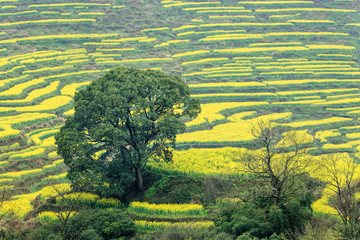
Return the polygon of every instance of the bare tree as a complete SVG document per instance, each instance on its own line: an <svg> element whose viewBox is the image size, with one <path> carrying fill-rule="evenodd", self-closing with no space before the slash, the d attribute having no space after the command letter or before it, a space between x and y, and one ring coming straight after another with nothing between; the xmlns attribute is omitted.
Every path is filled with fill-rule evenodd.
<svg viewBox="0 0 360 240"><path fill-rule="evenodd" d="M81 199L82 192L78 193L68 194L64 194L58 189L54 186L51 187L55 190L55 191L57 195L57 201L59 202L58 207L54 212L55 212L55 216L56 216L60 223L60 230L62 237L62 239L66 239L66 228L71 219L78 213L81 207L80 199ZM74 233L74 236L79 233L77 231L77 233ZM79 232L82 230L83 229L79 229ZM73 237L69 238L73 240Z"/></svg>
<svg viewBox="0 0 360 240"><path fill-rule="evenodd" d="M258 121L252 128L252 135L257 139L254 144L257 150L247 150L240 155L239 160L245 167L245 172L255 175L260 178L267 187L267 191L260 193L268 195L266 197L274 199L274 204L278 205L279 201L295 193L298 189L296 177L307 171L312 159L306 155L309 145L307 139L309 136L303 131L289 131L284 133L270 121Z"/></svg>
<svg viewBox="0 0 360 240"><path fill-rule="evenodd" d="M359 190L359 180L355 178L355 175L359 165L354 162L353 159L340 153L334 153L322 156L320 160L321 167L320 176L327 184L332 193L329 197L329 203L337 212L343 224L344 228L342 232L346 239L358 239L360 232L360 202L356 194Z"/></svg>

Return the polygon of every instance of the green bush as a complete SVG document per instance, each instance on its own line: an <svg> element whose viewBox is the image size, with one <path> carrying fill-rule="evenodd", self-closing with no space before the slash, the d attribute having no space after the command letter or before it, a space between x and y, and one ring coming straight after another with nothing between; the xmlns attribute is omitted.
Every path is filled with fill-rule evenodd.
<svg viewBox="0 0 360 240"><path fill-rule="evenodd" d="M135 224L132 220L123 210L115 209L105 209L101 210L93 210L83 211L71 219L66 229L67 238L87 240L88 239L102 239L106 240L115 239L122 238L120 237L128 238L134 235L136 230Z"/></svg>
<svg viewBox="0 0 360 240"><path fill-rule="evenodd" d="M251 240L260 239L285 239L284 235L289 238L295 238L294 235L303 233L308 222L312 217L313 212L311 206L313 198L312 193L306 190L304 192L300 191L296 194L282 199L276 203L272 198L264 196L257 196L252 200L241 202L221 202L214 210L214 220L217 231L232 234L239 237L238 239L247 239Z"/></svg>
<svg viewBox="0 0 360 240"><path fill-rule="evenodd" d="M258 237L263 238L271 235L271 229L270 222L266 221L266 217L265 212L261 209L256 208L255 204L249 203L241 204L234 208L230 205L224 205L219 219L214 223L218 226L217 230L220 232L226 232L237 236L241 236Z"/></svg>
<svg viewBox="0 0 360 240"><path fill-rule="evenodd" d="M37 240L59 240L61 239L61 235L59 231L59 226L58 224L48 223L43 225L42 225L38 228L32 232L31 237L28 239Z"/></svg>
<svg viewBox="0 0 360 240"><path fill-rule="evenodd" d="M154 183L154 184L146 193L145 197L145 201L153 203L189 203L193 200L194 196L201 194L202 188L201 190L203 180L201 177L197 177L178 175L173 175L171 176L165 176L158 181Z"/></svg>
<svg viewBox="0 0 360 240"><path fill-rule="evenodd" d="M207 229L201 229L189 227L177 227L173 226L175 227L170 227L166 228L161 231L157 231L150 234L140 235L135 238L137 240L232 240L234 239L232 235L223 232L218 234L216 231L211 231Z"/></svg>
<svg viewBox="0 0 360 240"><path fill-rule="evenodd" d="M164 203L194 203L194 202L203 204L205 206L214 204L219 196L227 196L236 194L238 190L234 185L239 183L239 179L233 179L216 177L212 177L176 175L163 175L160 180L156 181L145 193L144 201L151 203L155 203L159 204Z"/></svg>
<svg viewBox="0 0 360 240"><path fill-rule="evenodd" d="M103 238L99 235L95 229L88 229L86 230L81 232L80 237L80 239L87 240L102 240Z"/></svg>

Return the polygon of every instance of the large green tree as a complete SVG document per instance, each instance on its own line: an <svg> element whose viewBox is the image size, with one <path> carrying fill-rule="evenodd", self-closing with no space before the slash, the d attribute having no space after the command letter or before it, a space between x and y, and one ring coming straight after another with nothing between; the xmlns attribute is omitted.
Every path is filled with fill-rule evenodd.
<svg viewBox="0 0 360 240"><path fill-rule="evenodd" d="M93 191L106 196L123 196L135 180L139 189L143 190L143 171L149 159L154 155L171 159L172 155L169 149L175 145L176 135L186 130L183 118L195 118L200 111L199 101L191 98L188 86L177 76L170 76L159 71L147 70L132 68L119 67L110 71L102 77L92 82L87 88L76 93L74 99L75 114L67 119L64 125L56 136L56 143L58 147L58 152L64 159L65 164L69 166L68 175L74 189L79 190Z"/></svg>

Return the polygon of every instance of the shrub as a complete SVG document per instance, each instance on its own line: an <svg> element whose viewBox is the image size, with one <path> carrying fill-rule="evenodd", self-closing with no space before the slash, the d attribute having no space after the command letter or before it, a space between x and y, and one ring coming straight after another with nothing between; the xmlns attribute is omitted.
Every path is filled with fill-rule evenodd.
<svg viewBox="0 0 360 240"><path fill-rule="evenodd" d="M31 235L29 239L36 240L57 240L61 239L61 236L59 230L58 224L48 223L42 225L31 233Z"/></svg>
<svg viewBox="0 0 360 240"><path fill-rule="evenodd" d="M295 186L298 192L294 195L283 198L277 203L272 199L264 195L258 195L249 201L241 202L220 202L214 210L214 220L217 231L224 232L238 236L242 240L252 240L265 238L266 239L286 239L285 236L291 239L297 234L302 234L305 230L306 225L312 217L312 210L311 206L313 199L311 191L305 189L303 190L299 189ZM297 179L300 182L306 182L310 188L314 187L309 179L305 177ZM249 195L254 196L254 194Z"/></svg>
<svg viewBox="0 0 360 240"><path fill-rule="evenodd" d="M171 176L165 176L154 184L147 192L145 196L145 201L160 203L191 203L194 196L202 192L201 188L203 180L199 177L182 176L178 175L173 175Z"/></svg>
<svg viewBox="0 0 360 240"><path fill-rule="evenodd" d="M66 230L67 238L80 239L105 239L103 240L117 239L121 237L130 237L134 235L136 230L135 224L129 216L122 210L108 208L110 209L97 210L93 210L83 211L71 219Z"/></svg>
<svg viewBox="0 0 360 240"><path fill-rule="evenodd" d="M85 240L102 240L101 236L98 234L96 230L92 229L88 229L86 230L81 232L80 237L80 239Z"/></svg>
<svg viewBox="0 0 360 240"><path fill-rule="evenodd" d="M161 231L157 231L150 234L142 235L136 237L135 239L138 240L170 240L168 239L175 240L184 240L188 239L195 240L234 240L233 236L223 232L222 233L218 233L215 231L210 231L207 229L201 229L189 227L183 227L173 226L175 227L170 227L166 228Z"/></svg>

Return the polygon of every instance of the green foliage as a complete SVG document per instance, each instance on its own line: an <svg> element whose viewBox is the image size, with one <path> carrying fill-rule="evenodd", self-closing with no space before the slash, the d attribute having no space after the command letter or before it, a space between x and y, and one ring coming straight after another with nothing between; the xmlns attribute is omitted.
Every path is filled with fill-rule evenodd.
<svg viewBox="0 0 360 240"><path fill-rule="evenodd" d="M199 177L184 176L178 175L173 175L169 176L165 175L159 181L155 182L153 186L147 191L145 196L145 200L149 202L160 203L190 203L196 195L201 194L202 188L203 178Z"/></svg>
<svg viewBox="0 0 360 240"><path fill-rule="evenodd" d="M80 235L80 239L87 240L102 240L102 239L98 233L97 234L96 230L92 229L87 229L89 230L82 231Z"/></svg>
<svg viewBox="0 0 360 240"><path fill-rule="evenodd" d="M232 240L234 239L232 235L227 234L223 232L222 233L218 233L215 231L211 231L207 229L201 229L189 227L169 227L165 228L161 231L154 232L150 234L143 235L137 236L136 240L185 240L221 240Z"/></svg>
<svg viewBox="0 0 360 240"><path fill-rule="evenodd" d="M215 214L215 222L218 231L233 234L240 237L239 239L260 239L264 238L268 239L283 239L285 233L287 237L294 238L294 234L303 232L307 223L312 218L312 211L311 204L313 200L313 197L310 190L305 190L301 191L297 191L297 194L283 199L275 205L275 200L270 197L262 197L258 195L252 199L244 202L233 203L229 202L224 202L219 205L219 210L218 214ZM297 178L297 181L305 181L306 179Z"/></svg>
<svg viewBox="0 0 360 240"><path fill-rule="evenodd" d="M266 220L265 214L261 209L257 209L254 204L248 203L250 204L240 204L237 206L232 206L232 204L226 204L222 206L220 218L214 223L218 226L217 230L221 232L225 232L239 236L245 234L254 237L260 237L262 238L270 235L270 224Z"/></svg>
<svg viewBox="0 0 360 240"><path fill-rule="evenodd" d="M284 213L280 207L274 205L270 207L270 208L268 216L269 222L271 222L273 227L273 231L276 233L281 233L284 229L288 227L286 220L286 218L284 215Z"/></svg>
<svg viewBox="0 0 360 240"><path fill-rule="evenodd" d="M235 239L238 240L259 240L259 238L258 237L254 237L248 232L242 235ZM286 240L286 236L285 238L284 234L277 235L275 232L274 234L273 234L268 238L264 238L261 240Z"/></svg>
<svg viewBox="0 0 360 240"><path fill-rule="evenodd" d="M59 231L59 227L58 224L47 223L47 224L42 225L38 228L33 231L29 239L38 240L59 240L61 239L61 235Z"/></svg>
<svg viewBox="0 0 360 240"><path fill-rule="evenodd" d="M70 167L68 175L74 189L81 190L90 186L94 192L106 196L123 197L129 190L131 184L136 178L140 191L143 187L143 181L142 172L149 158L154 155L171 161L172 154L168 147L174 147L177 134L185 131L185 125L182 120L183 117L196 117L200 110L199 101L191 98L188 86L178 76L170 76L158 71L137 69L133 68L118 67L90 84L85 90L81 90L75 95L74 102L75 113L73 117L68 118L61 130L56 136L56 143L58 147L58 153L64 158L64 162Z"/></svg>
<svg viewBox="0 0 360 240"><path fill-rule="evenodd" d="M152 184L152 186L145 192L144 201L151 203L191 203L195 202L200 203L205 206L216 204L216 199L222 196L229 196L238 193L238 189L234 186L239 183L240 179L230 178L209 177L209 176L204 177L200 176L179 175L173 174L175 175L161 175L160 179ZM155 175L158 172L154 172Z"/></svg>
<svg viewBox="0 0 360 240"><path fill-rule="evenodd" d="M121 237L130 237L134 235L136 230L135 224L132 220L124 211L116 209L105 209L103 210L93 210L85 211L81 212L73 218L71 220L66 229L67 234L67 238L78 239L105 239L103 240L117 239Z"/></svg>
<svg viewBox="0 0 360 240"><path fill-rule="evenodd" d="M333 216L330 216L326 214L323 214L315 213L311 221L307 224L303 234L296 239L303 240L333 240L342 239L341 235L337 229L339 229L339 219L337 219Z"/></svg>

